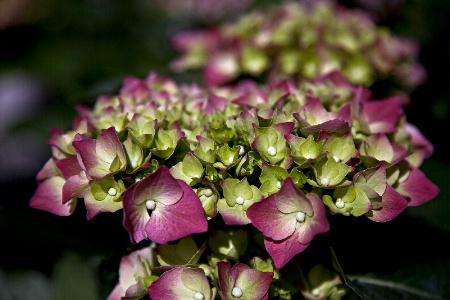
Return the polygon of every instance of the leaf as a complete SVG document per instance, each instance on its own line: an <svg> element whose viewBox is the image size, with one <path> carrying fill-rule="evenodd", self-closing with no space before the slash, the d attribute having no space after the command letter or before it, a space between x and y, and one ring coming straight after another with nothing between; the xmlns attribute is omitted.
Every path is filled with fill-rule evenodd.
<svg viewBox="0 0 450 300"><path fill-rule="evenodd" d="M358 295L367 300L401 299L428 300L442 300L449 299L450 295L450 260L439 259L415 264L407 268L398 271L392 275L384 276L380 276L372 274L360 275L347 275L346 281L347 285L355 291Z"/></svg>

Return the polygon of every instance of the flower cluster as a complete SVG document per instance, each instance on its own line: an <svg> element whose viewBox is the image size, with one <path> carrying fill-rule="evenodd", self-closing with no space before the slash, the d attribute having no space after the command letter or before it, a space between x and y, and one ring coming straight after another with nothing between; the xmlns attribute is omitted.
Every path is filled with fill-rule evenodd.
<svg viewBox="0 0 450 300"><path fill-rule="evenodd" d="M78 106L78 115L70 132L52 129L49 141L53 155L37 175L38 187L30 202L32 207L63 216L71 215L82 198L88 220L101 213L123 212L123 225L136 249L121 260L120 282L108 298L130 297L141 298L148 294L153 299L214 299L216 295L224 299L265 299L275 297L287 299L300 288L292 281L287 286L280 270L311 244L317 235L326 233L330 227L328 219L334 215L365 217L377 222L385 222L394 218L408 206L417 206L434 198L439 190L419 169L421 163L433 153L433 147L415 126L407 122L400 98L372 99L370 90L354 86L338 71L316 80L274 80L263 85L247 79L235 85L205 89L195 84L179 84L152 71L145 79L126 77L118 95L99 96L93 108ZM333 277L320 289L299 290L305 295L310 293L313 300L343 292L336 287L342 282Z"/></svg>
<svg viewBox="0 0 450 300"><path fill-rule="evenodd" d="M220 85L230 83L243 76L266 80L282 78L317 78L339 69L350 82L367 87L383 82L384 96L401 95L408 101L408 94L425 81L426 71L418 62L418 47L413 40L395 36L389 29L377 26L368 13L355 9L350 9L338 6L330 1L317 1L318 5L306 5L293 1L287 1L286 3L266 9L256 9L232 22L213 27L180 32L173 39L173 45L180 55L172 63L173 70L180 71L191 69L203 69L204 80L207 85Z"/></svg>
<svg viewBox="0 0 450 300"><path fill-rule="evenodd" d="M349 291L340 273L325 264L319 263L303 269L300 255L330 230L330 221L335 215L366 218L375 222L391 221L409 206L417 206L435 198L439 190L419 168L433 152L433 147L417 128L408 122L404 110L405 96L424 79L424 72L416 60L417 50L412 42L395 37L387 30L378 28L364 13L331 6L326 2L309 6L289 2L268 12L256 11L222 27L181 33L174 38L176 48L184 54L171 65L180 71L192 68L204 68L205 87L195 83L179 83L167 76L151 71L146 78L126 77L117 95L100 95L92 107L77 105L78 114L70 131L51 129L48 144L52 150L52 156L36 176L38 185L29 206L61 216L70 216L77 208L85 210L88 221L101 213L120 214L123 227L129 234L131 247L124 251L120 265L118 282L107 299L222 299L290 299L300 294L307 299L342 299ZM373 96L372 84L391 79L399 90L379 98Z"/></svg>

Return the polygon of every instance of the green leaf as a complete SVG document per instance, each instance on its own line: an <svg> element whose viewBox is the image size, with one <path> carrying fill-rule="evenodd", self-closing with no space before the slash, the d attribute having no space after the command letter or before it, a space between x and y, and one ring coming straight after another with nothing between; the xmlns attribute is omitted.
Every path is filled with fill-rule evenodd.
<svg viewBox="0 0 450 300"><path fill-rule="evenodd" d="M416 263L389 276L380 276L372 274L360 275L347 275L347 285L351 288L364 299L382 300L387 299L442 300L449 299L450 295L450 259L440 259L431 261Z"/></svg>

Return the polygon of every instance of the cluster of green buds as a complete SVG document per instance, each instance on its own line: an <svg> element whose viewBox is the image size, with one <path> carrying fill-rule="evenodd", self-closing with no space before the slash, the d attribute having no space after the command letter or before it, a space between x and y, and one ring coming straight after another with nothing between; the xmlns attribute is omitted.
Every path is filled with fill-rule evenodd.
<svg viewBox="0 0 450 300"><path fill-rule="evenodd" d="M408 206L417 206L434 198L439 190L418 168L433 153L433 147L415 126L407 122L400 98L371 99L371 91L353 85L338 71L318 79L297 81L281 79L261 84L248 80L230 86L202 88L195 84L181 84L153 72L145 78L126 77L118 95L100 95L93 107L78 106L78 115L70 132L52 129L49 141L53 155L37 175L38 187L30 202L32 207L63 216L71 215L80 199L85 204L87 220L101 213L122 213L124 226L137 250L147 253L124 256L120 282L108 299L124 297L144 297L148 293L152 299L163 299L168 293L176 299L183 299L187 295L193 299L213 299L217 293L223 299L261 299L274 298L289 299L296 291L317 299L344 293L338 287L342 282L335 277L324 281L316 278L317 285L304 290L284 278L282 270L313 242L314 236L329 231L328 219L336 215L366 217L376 222L385 222L394 218Z"/></svg>
<svg viewBox="0 0 450 300"><path fill-rule="evenodd" d="M367 13L356 9L351 9L339 6L332 1L318 1L317 5L305 5L298 1L287 1L280 5L264 9L259 8L240 17L236 20L213 27L183 31L174 36L173 45L180 55L172 63L173 70L178 71L202 69L205 83L210 86L228 84L242 77L252 77L262 82L280 78L298 79L302 78L313 79L337 70L341 71L348 80L354 84L370 87L377 83L383 82L383 96L402 95L407 102L409 93L425 81L426 71L418 62L418 46L413 40L396 36L389 29L378 26Z"/></svg>

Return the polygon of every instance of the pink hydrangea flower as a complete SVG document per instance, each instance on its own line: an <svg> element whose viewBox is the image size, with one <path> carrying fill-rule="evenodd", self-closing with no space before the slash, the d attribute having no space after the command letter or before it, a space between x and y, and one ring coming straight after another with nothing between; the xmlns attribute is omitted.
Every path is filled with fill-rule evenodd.
<svg viewBox="0 0 450 300"><path fill-rule="evenodd" d="M218 277L221 299L226 300L242 299L251 300L255 300L268 299L267 292L273 277L273 272L263 272L251 268L245 264L241 263L236 263L231 268L231 263L226 261L217 262Z"/></svg>
<svg viewBox="0 0 450 300"><path fill-rule="evenodd" d="M156 243L163 244L169 241L173 241L194 233L206 232L208 227L206 218L203 210L201 201L192 188L183 181L174 178L171 174L167 166L162 165L153 173L132 185L127 189L123 196L123 208L124 214L123 225L129 232L131 240L136 243L148 238Z"/></svg>
<svg viewBox="0 0 450 300"><path fill-rule="evenodd" d="M125 170L127 161L123 146L119 139L116 131L114 127L110 127L102 132L97 139L91 139L81 135L77 135L72 143L76 150L79 161L89 176L97 180L101 180L108 176L113 175L121 171Z"/></svg>
<svg viewBox="0 0 450 300"><path fill-rule="evenodd" d="M255 203L247 209L247 215L255 227L262 232L265 238L264 242L266 249L273 259L276 267L279 269L297 254L303 251L311 242L314 236L329 230L329 223L327 219L324 205L321 199L314 193L306 194L296 187L291 177L288 177L284 182L279 191L260 201Z"/></svg>
<svg viewBox="0 0 450 300"><path fill-rule="evenodd" d="M211 287L203 269L199 268L180 267L176 267L165 272L155 281L150 286L148 289L148 293L152 299L159 299L182 300L186 299L201 300L211 300L215 299L216 289Z"/></svg>

